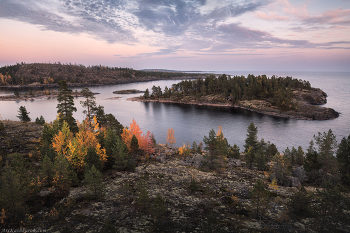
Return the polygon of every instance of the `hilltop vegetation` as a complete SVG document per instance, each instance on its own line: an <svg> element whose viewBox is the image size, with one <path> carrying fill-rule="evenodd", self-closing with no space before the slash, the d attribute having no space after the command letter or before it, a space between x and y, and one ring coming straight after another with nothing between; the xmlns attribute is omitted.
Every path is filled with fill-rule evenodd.
<svg viewBox="0 0 350 233"><path fill-rule="evenodd" d="M18 63L15 65L5 66L0 68L0 86L27 85L39 85L58 84L59 81L63 80L72 85L89 85L93 84L97 85L106 84L114 84L156 80L168 79L172 79L195 78L200 77L204 78L203 74L157 71L149 71L135 70L131 68L100 66L90 66L86 67L82 65L54 63L55 64L45 63L34 63L32 64Z"/></svg>

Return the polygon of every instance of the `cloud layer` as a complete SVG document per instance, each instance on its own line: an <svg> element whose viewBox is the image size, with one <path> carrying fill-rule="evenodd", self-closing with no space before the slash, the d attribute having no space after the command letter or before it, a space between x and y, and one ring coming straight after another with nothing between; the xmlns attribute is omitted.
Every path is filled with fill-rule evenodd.
<svg viewBox="0 0 350 233"><path fill-rule="evenodd" d="M53 1L41 0L2 0L0 4L0 18L12 19L40 26L42 29L75 34L85 33L97 39L106 41L110 43L139 44L164 48L155 53L147 53L139 54L140 58L155 55L176 54L181 51L187 50L200 54L213 54L222 53L232 54L232 51L239 49L299 48L348 48L349 41L340 41L334 40L323 43L317 43L303 39L285 39L275 35L271 32L245 26L237 18L252 13L250 17L271 21L289 21L297 19L299 24L294 25L294 29L320 26L348 26L350 22L350 10L338 9L330 10L318 15L308 15L306 6L294 7L287 0L271 1L254 0L236 1L223 0L218 4L212 4L220 1L192 0L58 0ZM266 9L273 4L280 4L283 10L280 14Z"/></svg>

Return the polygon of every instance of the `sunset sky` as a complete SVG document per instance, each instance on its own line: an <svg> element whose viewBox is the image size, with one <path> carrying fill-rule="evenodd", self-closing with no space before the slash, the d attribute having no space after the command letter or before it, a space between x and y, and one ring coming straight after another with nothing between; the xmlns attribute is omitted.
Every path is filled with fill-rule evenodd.
<svg viewBox="0 0 350 233"><path fill-rule="evenodd" d="M140 69L156 68L161 69L219 71L350 71L350 0L344 0L214 0L0 0L0 66L9 65L19 62L31 63L36 62L56 62L89 65L102 65Z"/></svg>

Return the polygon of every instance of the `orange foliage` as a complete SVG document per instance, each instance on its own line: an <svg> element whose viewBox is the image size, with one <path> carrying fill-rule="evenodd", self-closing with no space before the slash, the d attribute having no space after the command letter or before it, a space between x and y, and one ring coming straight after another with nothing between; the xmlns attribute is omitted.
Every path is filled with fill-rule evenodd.
<svg viewBox="0 0 350 233"><path fill-rule="evenodd" d="M139 148L143 150L147 153L153 153L153 151L152 140L150 131L149 130L146 134L142 134L142 132L140 128L134 119L133 119L131 124L130 125L129 130L128 128L124 128L122 133L121 136L125 144L128 146L128 147L130 151L131 140L133 136L134 134L138 140Z"/></svg>
<svg viewBox="0 0 350 233"><path fill-rule="evenodd" d="M167 141L171 146L176 143L176 140L174 135L174 131L171 127L169 130L168 128L167 135Z"/></svg>

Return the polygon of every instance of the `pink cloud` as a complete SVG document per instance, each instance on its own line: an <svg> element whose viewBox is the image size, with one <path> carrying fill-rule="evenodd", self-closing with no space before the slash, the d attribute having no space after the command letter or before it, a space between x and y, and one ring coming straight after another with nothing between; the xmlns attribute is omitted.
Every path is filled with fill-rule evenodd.
<svg viewBox="0 0 350 233"><path fill-rule="evenodd" d="M350 24L350 9L342 10L344 9L337 9L335 10L331 10L327 11L320 15L312 16L305 17L304 20L309 23L327 23L340 25L343 24Z"/></svg>
<svg viewBox="0 0 350 233"><path fill-rule="evenodd" d="M263 12L256 12L257 17L267 20L278 20L285 21L289 20L289 17L279 15L278 13L271 12L268 14L267 14Z"/></svg>

